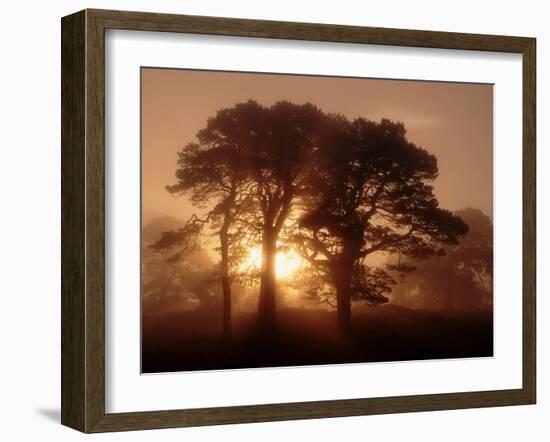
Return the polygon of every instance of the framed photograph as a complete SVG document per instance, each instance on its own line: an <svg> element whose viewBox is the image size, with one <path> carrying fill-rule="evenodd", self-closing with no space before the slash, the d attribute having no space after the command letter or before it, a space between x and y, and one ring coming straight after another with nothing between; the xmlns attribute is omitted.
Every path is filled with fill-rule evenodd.
<svg viewBox="0 0 550 442"><path fill-rule="evenodd" d="M535 42L533 38L97 10L87 10L62 18L62 423L83 433L528 404L536 399L535 300Z"/></svg>

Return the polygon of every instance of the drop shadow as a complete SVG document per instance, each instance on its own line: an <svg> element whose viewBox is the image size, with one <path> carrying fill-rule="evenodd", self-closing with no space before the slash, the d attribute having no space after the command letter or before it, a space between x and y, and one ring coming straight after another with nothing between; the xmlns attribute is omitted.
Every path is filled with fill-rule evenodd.
<svg viewBox="0 0 550 442"><path fill-rule="evenodd" d="M60 423L60 409L58 408L39 408L41 409L36 409L35 412L39 415L52 422L59 423Z"/></svg>

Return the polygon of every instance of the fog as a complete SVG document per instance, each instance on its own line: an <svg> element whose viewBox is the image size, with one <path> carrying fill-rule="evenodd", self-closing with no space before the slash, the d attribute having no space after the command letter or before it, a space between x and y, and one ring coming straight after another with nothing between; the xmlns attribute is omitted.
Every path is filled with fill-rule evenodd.
<svg viewBox="0 0 550 442"><path fill-rule="evenodd" d="M493 354L492 85L149 69L142 69L142 371L148 372L489 356ZM296 123L300 133L286 123L302 116L335 121L336 132L353 138L355 131L362 131L378 143L379 155L350 161L371 167L372 161L403 168L391 180L379 203L374 172L365 172L364 184L355 189L370 205L356 206L363 233L350 236L347 232L356 224L338 230L331 219L344 216L339 204L347 204L349 191L341 183L347 179L356 184L357 177L338 165L347 150L311 147L316 159L300 156L290 161L286 152L275 169L283 177L304 175L303 180L287 188L273 175L263 175L269 166L245 156L246 167L233 161L206 173L226 173L213 184L196 184L196 173L184 162L221 147L246 120L237 120L245 110L249 119L266 112L258 127L262 129L270 111L290 141L307 130L307 123ZM286 206L272 206L281 222L270 252L266 234L273 225L265 223L270 211L261 205L298 188L307 190L292 195ZM348 252L349 238L359 240L361 250ZM315 143L330 146L335 135L324 135ZM254 140L261 136L256 129L245 129L245 136ZM342 264L349 261L347 289ZM222 160L218 152L209 158L213 164ZM405 200L414 205L421 209L403 209ZM227 182L238 186L229 192ZM224 118L234 122L224 127ZM297 160L306 166L296 169ZM229 173L226 165L238 168Z"/></svg>

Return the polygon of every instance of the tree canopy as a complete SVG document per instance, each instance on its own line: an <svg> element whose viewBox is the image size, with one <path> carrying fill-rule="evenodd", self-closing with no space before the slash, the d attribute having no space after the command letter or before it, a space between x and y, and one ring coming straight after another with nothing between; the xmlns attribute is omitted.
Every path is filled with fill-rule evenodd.
<svg viewBox="0 0 550 442"><path fill-rule="evenodd" d="M457 244L458 236L466 233L468 228L461 218L440 207L431 185L438 173L436 157L407 140L404 124L383 120L378 123L360 118L350 122L340 117L335 125L325 134L313 160L314 168L310 174L308 207L300 220L301 231L295 236L300 250L312 265L320 268L320 273L335 286L341 332L345 334L350 330L351 299L376 303L385 302L384 292L390 291L391 278L382 268L372 269L364 262L369 255L381 251L425 258L441 253L441 244Z"/></svg>

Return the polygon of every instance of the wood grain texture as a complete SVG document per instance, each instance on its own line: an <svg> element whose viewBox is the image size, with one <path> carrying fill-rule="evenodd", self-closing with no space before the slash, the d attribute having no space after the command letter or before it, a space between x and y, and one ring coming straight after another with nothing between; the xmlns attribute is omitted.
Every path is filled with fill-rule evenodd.
<svg viewBox="0 0 550 442"><path fill-rule="evenodd" d="M485 51L516 52L520 54L530 38L475 34L459 33L368 27L348 26L341 25L242 19L164 14L121 11L87 10L94 18L101 21L106 29L116 29L220 35L298 40L402 46Z"/></svg>
<svg viewBox="0 0 550 442"><path fill-rule="evenodd" d="M530 39L523 51L523 205L523 388L530 399L531 404L536 402L536 39Z"/></svg>
<svg viewBox="0 0 550 442"><path fill-rule="evenodd" d="M535 254L536 227L535 148L535 40L531 38L328 25L96 10L86 10L64 18L62 22L62 351L62 423L84 432L114 431L344 416L527 404L534 403L536 395L535 302L536 259ZM523 385L522 389L329 401L111 414L105 413L105 183L105 86L104 82L105 62L104 34L106 29L119 29L303 40L521 53L523 57L523 301Z"/></svg>
<svg viewBox="0 0 550 442"><path fill-rule="evenodd" d="M86 329L86 400L86 432L91 431L105 415L105 264L105 117L105 70L104 29L101 22L90 17L90 12L86 11L87 18L86 23L86 101L87 105L86 124L86 227L86 320L88 325Z"/></svg>
<svg viewBox="0 0 550 442"><path fill-rule="evenodd" d="M63 19L62 30L62 88L61 92L62 110L61 204L62 259L61 268L62 283L61 312L62 323L61 344L62 354L61 369L62 379L61 422L68 426L82 430L85 425L85 406L86 402L85 387L85 292L85 194L84 190L85 164L84 154L85 150L85 59L83 49L85 38L85 12L80 12Z"/></svg>

